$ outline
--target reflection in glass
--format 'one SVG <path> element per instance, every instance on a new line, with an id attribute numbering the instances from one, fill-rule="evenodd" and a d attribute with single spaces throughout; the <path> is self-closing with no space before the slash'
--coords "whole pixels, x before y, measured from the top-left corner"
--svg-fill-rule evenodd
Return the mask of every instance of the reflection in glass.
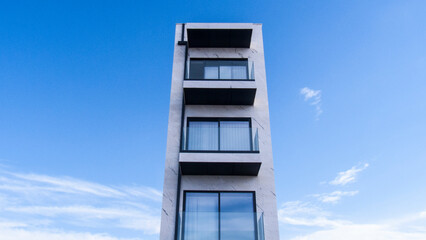
<path id="1" fill-rule="evenodd" d="M 198 59 L 191 59 L 187 65 L 188 68 L 186 76 L 190 79 L 211 79 L 238 80 L 243 80 L 254 79 L 254 75 L 253 62 L 249 62 L 247 59 L 223 60 L 214 60 L 204 59 L 206 60 Z M 248 75 L 250 72 L 250 78 Z"/>
<path id="2" fill-rule="evenodd" d="M 250 128 L 250 124 L 248 120 L 240 121 L 192 121 L 188 121 L 188 127 L 185 132 L 186 136 L 186 140 L 183 134 L 183 141 L 186 150 L 205 151 L 258 151 L 257 129 L 254 129 L 254 133 L 252 133 L 253 128 Z"/>
<path id="3" fill-rule="evenodd" d="M 255 229 L 255 214 L 253 210 L 253 193 L 220 193 L 220 240 L 248 240 L 255 239 L 256 234 Z"/>
<path id="4" fill-rule="evenodd" d="M 217 240 L 219 236 L 219 211 L 218 213 L 219 206 L 218 197 L 218 193 L 196 193 L 191 192 L 186 194 L 186 203 L 185 207 L 184 238 L 186 240 Z"/>
<path id="5" fill-rule="evenodd" d="M 229 192 L 187 192 L 185 200 L 185 209 L 183 227 L 184 230 L 181 238 L 187 240 L 256 240 L 257 228 L 257 217 L 254 211 L 253 193 Z"/>

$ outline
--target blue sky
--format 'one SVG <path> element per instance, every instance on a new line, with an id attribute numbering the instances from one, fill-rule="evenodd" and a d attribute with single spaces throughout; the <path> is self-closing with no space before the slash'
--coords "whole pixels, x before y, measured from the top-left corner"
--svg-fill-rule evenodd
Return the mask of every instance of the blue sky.
<path id="1" fill-rule="evenodd" d="M 0 239 L 86 239 L 105 240 L 158 238 L 165 153 L 175 22 L 250 22 L 263 23 L 264 38 L 281 240 L 317 239 L 426 239 L 426 29 L 426 2 L 414 1 L 158 1 L 151 2 L 133 1 L 22 1 L 2 2 L 0 9 Z"/>

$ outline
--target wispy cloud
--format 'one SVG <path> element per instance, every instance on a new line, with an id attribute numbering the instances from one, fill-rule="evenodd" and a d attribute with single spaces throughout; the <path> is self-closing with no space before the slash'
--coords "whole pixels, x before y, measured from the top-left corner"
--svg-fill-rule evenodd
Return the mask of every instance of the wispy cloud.
<path id="1" fill-rule="evenodd" d="M 380 224 L 349 224 L 338 227 L 324 230 L 316 231 L 310 234 L 303 236 L 299 236 L 291 239 L 294 240 L 339 240 L 343 239 L 350 240 L 357 240 L 361 239 L 366 240 L 408 240 L 422 240 L 426 239 L 426 232 L 408 232 L 400 231 L 391 226 L 384 225 Z"/>
<path id="2" fill-rule="evenodd" d="M 278 211 L 278 215 L 281 226 L 285 229 L 284 233 L 288 235 L 287 239 L 296 240 L 356 240 L 360 239 L 367 240 L 422 240 L 426 239 L 426 211 L 422 211 L 406 216 L 401 216 L 394 219 L 385 219 L 381 221 L 362 223 L 356 223 L 336 215 L 329 211 L 324 210 L 324 207 L 334 206 L 324 203 L 336 203 L 344 197 L 354 196 L 358 194 L 358 191 L 336 191 L 329 193 L 308 195 L 314 196 L 316 200 L 307 201 L 292 201 L 283 203 Z M 367 168 L 369 164 L 365 164 L 361 166 L 355 166 L 348 170 L 338 173 L 338 175 L 330 184 L 341 186 L 355 181 L 357 174 Z"/>
<path id="3" fill-rule="evenodd" d="M 141 238 L 118 238 L 105 233 L 76 232 L 60 230 L 61 229 L 48 229 L 50 230 L 43 229 L 33 230 L 18 228 L 4 227 L 0 226 L 0 239 L 5 240 L 29 240 L 27 239 L 36 240 L 97 240 L 141 240 Z"/>
<path id="4" fill-rule="evenodd" d="M 366 169 L 369 165 L 367 162 L 366 164 L 365 164 L 361 166 L 355 166 L 348 170 L 341 172 L 339 172 L 337 177 L 333 180 L 329 182 L 330 184 L 335 185 L 345 185 L 347 184 L 355 181 L 358 173 Z"/>
<path id="5" fill-rule="evenodd" d="M 22 173 L 0 170 L 0 215 L 4 220 L 0 219 L 0 239 L 80 239 L 117 240 L 113 233 L 126 231 L 126 236 L 134 237 L 145 236 L 154 237 L 159 233 L 160 217 L 161 192 L 153 188 L 135 185 L 125 186 L 111 186 L 64 176 L 64 177 Z"/>
<path id="6" fill-rule="evenodd" d="M 355 196 L 360 191 L 335 191 L 330 193 L 316 194 L 312 195 L 315 197 L 317 197 L 318 200 L 324 203 L 336 203 L 342 199 L 342 197 L 347 196 Z"/>
<path id="7" fill-rule="evenodd" d="M 350 240 L 360 240 L 358 239 L 368 240 L 422 240 L 426 239 L 426 232 L 423 230 L 416 230 L 412 229 L 408 231 L 404 230 L 401 230 L 402 225 L 391 225 L 384 223 L 362 224 L 352 223 L 349 223 L 326 229 L 322 229 L 305 235 L 292 238 L 292 240 L 339 240 L 343 239 Z M 417 219 L 409 224 L 416 224 L 416 222 L 421 221 L 421 219 Z"/>
<path id="8" fill-rule="evenodd" d="M 387 240 L 415 240 L 426 239 L 426 229 L 423 227 L 426 219 L 426 215 L 424 211 L 405 217 L 375 223 L 363 224 L 356 223 L 347 220 L 336 218 L 329 212 L 324 211 L 323 209 L 308 202 L 293 201 L 284 203 L 279 210 L 279 220 L 282 225 L 304 228 L 299 232 L 308 232 L 290 239 L 295 240 L 342 240 L 340 239 L 355 240 L 361 239 L 370 240 L 376 240 L 380 239 Z"/>
<path id="9" fill-rule="evenodd" d="M 321 90 L 314 90 L 307 87 L 305 87 L 300 90 L 300 95 L 301 93 L 304 97 L 304 100 L 309 102 L 310 104 L 311 105 L 315 107 L 316 115 L 316 120 L 318 120 L 320 115 L 322 114 L 321 101 Z"/>
<path id="10" fill-rule="evenodd" d="M 298 226 L 321 227 L 336 227 L 345 224 L 345 221 L 339 220 L 333 220 L 329 218 L 330 214 L 319 207 L 309 202 L 291 201 L 292 202 L 287 202 L 281 205 L 278 212 L 279 221 L 284 224 L 294 225 Z"/>

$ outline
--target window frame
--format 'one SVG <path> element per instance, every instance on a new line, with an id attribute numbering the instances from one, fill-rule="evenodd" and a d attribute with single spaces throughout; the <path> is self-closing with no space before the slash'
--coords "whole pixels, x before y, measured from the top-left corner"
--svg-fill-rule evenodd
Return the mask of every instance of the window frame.
<path id="1" fill-rule="evenodd" d="M 184 76 L 185 76 L 184 80 L 192 80 L 211 81 L 252 81 L 256 80 L 250 77 L 249 63 L 249 59 L 247 58 L 188 58 L 187 62 L 185 65 L 185 72 Z M 218 77 L 217 79 L 197 78 L 192 78 L 191 75 L 191 61 L 217 61 L 218 63 L 222 62 L 231 61 L 235 61 L 244 62 L 245 64 L 240 66 L 245 66 L 246 68 L 246 74 L 247 78 L 245 79 L 230 79 L 220 78 L 220 64 L 217 64 L 218 70 Z M 206 66 L 204 62 L 204 67 Z M 227 65 L 222 65 L 225 66 L 229 66 Z"/>
<path id="2" fill-rule="evenodd" d="M 183 207 L 182 207 L 184 214 L 186 211 L 186 199 L 187 193 L 217 193 L 218 195 L 218 234 L 219 232 L 218 240 L 220 240 L 221 228 L 220 230 L 221 222 L 221 216 L 220 218 L 221 209 L 220 198 L 221 198 L 220 194 L 223 193 L 252 193 L 253 203 L 253 209 L 254 217 L 253 222 L 254 226 L 255 238 L 253 239 L 257 240 L 258 239 L 257 224 L 256 219 L 257 221 L 256 195 L 256 191 L 235 191 L 229 190 L 219 191 L 199 190 L 184 190 L 183 193 Z M 186 220 L 183 220 L 183 228 L 184 230 Z M 182 236 L 184 236 L 184 231 L 181 232 Z"/>
<path id="3" fill-rule="evenodd" d="M 187 151 L 189 142 L 187 139 L 185 143 L 185 149 L 187 150 L 181 150 L 181 152 L 185 152 L 206 153 L 259 153 L 259 150 L 255 151 L 256 150 L 252 150 L 254 148 L 253 143 L 253 135 L 252 131 L 249 131 L 250 147 L 251 150 L 247 150 L 249 151 L 244 150 L 240 151 L 236 150 L 220 150 L 220 122 L 223 121 L 247 121 L 249 124 L 249 129 L 252 129 L 252 123 L 251 118 L 247 118 L 241 117 L 242 118 L 226 117 L 218 117 L 214 118 L 206 117 L 187 117 L 186 124 L 186 133 L 185 133 L 188 138 L 189 134 L 189 122 L 192 121 L 218 122 L 218 150 L 188 150 Z"/>

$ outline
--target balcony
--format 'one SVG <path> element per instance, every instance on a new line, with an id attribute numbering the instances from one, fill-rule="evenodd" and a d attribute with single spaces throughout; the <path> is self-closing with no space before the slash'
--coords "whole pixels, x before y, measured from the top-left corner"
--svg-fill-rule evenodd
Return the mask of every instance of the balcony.
<path id="1" fill-rule="evenodd" d="M 202 239 L 215 240 L 234 240 L 238 239 L 251 240 L 264 240 L 264 227 L 263 212 L 184 212 L 180 212 L 178 216 L 178 240 L 198 240 Z"/>
<path id="2" fill-rule="evenodd" d="M 185 80 L 183 86 L 184 90 L 185 104 L 192 105 L 253 105 L 255 97 L 256 90 L 254 66 L 254 62 L 247 59 L 191 59 L 186 62 Z"/>
<path id="3" fill-rule="evenodd" d="M 241 127 L 242 126 L 231 122 L 229 125 L 234 125 L 234 127 L 220 127 L 212 125 L 209 127 L 188 127 L 184 129 L 182 135 L 181 150 L 179 158 L 182 174 L 187 175 L 240 175 L 257 176 L 261 165 L 259 154 L 259 145 L 258 132 L 257 128 Z M 221 125 L 225 125 L 223 122 Z"/>

